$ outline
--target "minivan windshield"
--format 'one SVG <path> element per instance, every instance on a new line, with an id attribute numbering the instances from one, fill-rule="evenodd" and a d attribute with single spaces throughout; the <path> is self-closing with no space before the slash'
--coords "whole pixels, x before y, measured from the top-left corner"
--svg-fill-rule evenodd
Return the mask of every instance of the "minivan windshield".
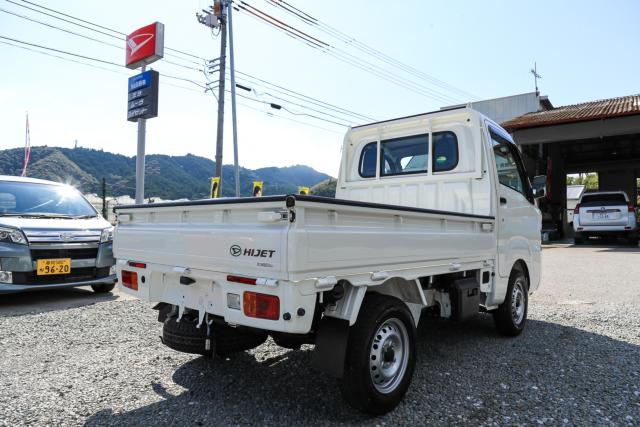
<path id="1" fill-rule="evenodd" d="M 21 216 L 36 217 L 69 218 L 97 217 L 97 213 L 91 204 L 77 190 L 70 186 L 13 181 L 0 181 L 0 216 Z"/>

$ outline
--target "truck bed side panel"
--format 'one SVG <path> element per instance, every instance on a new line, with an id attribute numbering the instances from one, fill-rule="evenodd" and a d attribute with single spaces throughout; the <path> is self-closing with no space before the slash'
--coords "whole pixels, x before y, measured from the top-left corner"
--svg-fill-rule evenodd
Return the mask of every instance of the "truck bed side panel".
<path id="1" fill-rule="evenodd" d="M 460 259 L 480 258 L 485 259 L 493 258 L 496 250 L 496 242 L 493 228 L 495 220 L 430 213 L 394 211 L 364 207 L 298 202 L 296 206 L 296 224 L 290 229 L 288 267 L 291 280 L 332 275 L 354 274 L 369 271 L 389 271 L 410 268 L 430 262 L 453 263 Z M 481 224 L 486 224 L 484 231 Z"/>

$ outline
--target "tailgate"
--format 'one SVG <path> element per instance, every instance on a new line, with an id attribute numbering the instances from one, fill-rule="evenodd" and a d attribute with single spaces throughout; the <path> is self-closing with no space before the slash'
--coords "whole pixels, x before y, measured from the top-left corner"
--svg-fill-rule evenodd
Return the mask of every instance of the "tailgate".
<path id="1" fill-rule="evenodd" d="M 628 225 L 628 206 L 626 205 L 614 205 L 580 206 L 579 213 L 579 222 L 581 226 L 624 226 Z"/>
<path id="2" fill-rule="evenodd" d="M 266 198 L 260 199 L 219 199 L 208 201 L 127 206 L 115 208 L 119 218 L 114 237 L 114 254 L 117 259 L 218 272 L 279 279 L 286 278 L 285 261 L 286 257 L 288 221 L 284 198 Z"/>

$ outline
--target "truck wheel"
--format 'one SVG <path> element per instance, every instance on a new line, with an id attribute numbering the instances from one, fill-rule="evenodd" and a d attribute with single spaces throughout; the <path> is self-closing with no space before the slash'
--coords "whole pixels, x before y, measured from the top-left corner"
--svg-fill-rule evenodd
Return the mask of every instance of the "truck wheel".
<path id="1" fill-rule="evenodd" d="M 411 382 L 415 363 L 416 329 L 411 314 L 404 303 L 395 298 L 372 293 L 365 297 L 356 322 L 350 331 L 344 374 L 340 383 L 344 399 L 352 406 L 365 412 L 375 415 L 387 413 L 397 406 L 405 394 Z"/>
<path id="2" fill-rule="evenodd" d="M 515 267 L 512 271 L 510 276 L 505 301 L 493 313 L 494 320 L 496 327 L 501 334 L 507 336 L 518 336 L 523 330 L 526 322 L 528 305 L 528 285 L 526 275 L 521 271 L 519 267 Z"/>
<path id="3" fill-rule="evenodd" d="M 234 328 L 224 325 L 214 325 L 214 332 L 216 339 L 216 355 L 223 357 L 236 353 L 255 348 L 264 343 L 268 339 L 268 334 L 259 332 Z"/>
<path id="4" fill-rule="evenodd" d="M 184 353 L 197 354 L 209 356 L 212 354 L 210 350 L 205 349 L 206 334 L 207 330 L 205 324 L 198 328 L 196 321 L 190 321 L 183 317 L 180 322 L 177 322 L 175 317 L 167 317 L 163 324 L 162 342 L 171 349 Z"/>
<path id="5" fill-rule="evenodd" d="M 190 320 L 184 317 L 180 322 L 176 322 L 175 317 L 169 317 L 164 321 L 163 328 L 163 343 L 174 350 L 187 353 L 211 356 L 213 351 L 206 349 L 206 324 L 197 329 L 197 321 Z M 212 338 L 215 338 L 215 351 L 218 356 L 225 357 L 231 354 L 236 353 L 254 348 L 265 342 L 268 337 L 267 333 L 258 333 L 251 331 L 234 328 L 225 325 L 215 324 L 210 326 L 212 327 Z"/>
<path id="6" fill-rule="evenodd" d="M 116 284 L 101 284 L 99 285 L 91 285 L 92 290 L 96 293 L 106 293 L 110 292 L 114 289 L 115 285 Z"/>

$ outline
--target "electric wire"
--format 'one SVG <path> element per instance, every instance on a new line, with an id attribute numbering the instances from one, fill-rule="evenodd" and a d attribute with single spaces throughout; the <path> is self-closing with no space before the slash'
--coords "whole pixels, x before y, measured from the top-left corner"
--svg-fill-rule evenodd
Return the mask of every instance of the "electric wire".
<path id="1" fill-rule="evenodd" d="M 480 99 L 476 95 L 452 85 L 426 73 L 416 68 L 406 64 L 376 49 L 371 47 L 355 38 L 315 18 L 283 0 L 264 0 L 271 6 L 282 9 L 288 14 L 328 35 L 329 35 L 361 51 L 386 63 L 442 88 L 473 100 Z"/>
<path id="2" fill-rule="evenodd" d="M 59 59 L 84 65 L 103 70 L 126 75 L 128 74 L 122 72 L 101 67 L 68 58 L 63 57 L 32 49 L 33 47 L 84 59 L 114 66 L 120 68 L 127 68 L 122 65 L 112 62 L 70 52 L 20 40 L 0 35 L 0 43 L 27 50 L 49 56 Z M 279 106 L 284 110 L 296 115 L 304 115 L 325 122 L 341 126 L 348 127 L 349 125 L 322 118 L 311 114 L 301 113 L 290 110 L 284 106 Z M 206 86 L 189 79 L 177 76 L 169 75 L 162 73 L 163 77 L 189 82 L 201 88 L 207 90 Z M 236 95 L 263 104 L 271 104 L 265 101 L 257 100 L 245 96 L 241 94 Z M 177 85 L 173 85 L 166 83 L 166 84 L 187 90 L 203 93 L 203 92 Z M 20 43 L 27 46 L 19 46 L 13 43 Z M 8 40 L 8 42 L 2 40 Z"/>
<path id="3" fill-rule="evenodd" d="M 304 102 L 334 111 L 340 114 L 348 115 L 360 120 L 366 120 L 375 121 L 376 119 L 353 112 L 323 101 L 313 98 L 266 81 L 247 74 L 247 75 L 273 87 L 290 92 L 286 95 Z M 119 49 L 124 49 L 124 47 L 115 45 L 92 37 L 69 30 L 3 9 L 0 9 L 0 11 L 61 31 Z M 124 35 L 122 32 L 79 18 L 55 10 L 26 0 L 21 1 L 70 18 L 119 34 Z M 93 31 L 94 29 L 67 20 L 20 4 L 12 0 L 4 0 L 8 2 L 46 15 Z M 201 68 L 196 68 L 176 63 L 164 58 L 163 62 L 199 72 L 203 72 Z M 123 40 L 122 38 L 112 35 L 108 36 Z M 205 59 L 180 51 L 196 58 Z M 101 34 L 109 35 L 101 31 L 97 31 Z M 312 108 L 313 111 L 320 113 L 319 111 Z M 237 70 L 235 71 L 240 74 L 241 72 Z"/>
<path id="4" fill-rule="evenodd" d="M 322 45 L 315 41 L 316 39 L 309 39 L 306 34 L 260 10 L 249 4 L 246 1 L 240 0 L 240 3 L 234 2 L 239 9 L 243 12 L 245 16 L 249 16 L 276 29 L 297 40 L 302 42 L 315 49 L 348 64 L 352 65 L 364 71 L 377 76 L 387 81 L 429 98 L 447 103 L 453 103 L 460 102 L 458 98 L 443 93 L 392 73 L 377 65 L 357 57 L 345 51 L 327 43 L 321 41 Z"/>

